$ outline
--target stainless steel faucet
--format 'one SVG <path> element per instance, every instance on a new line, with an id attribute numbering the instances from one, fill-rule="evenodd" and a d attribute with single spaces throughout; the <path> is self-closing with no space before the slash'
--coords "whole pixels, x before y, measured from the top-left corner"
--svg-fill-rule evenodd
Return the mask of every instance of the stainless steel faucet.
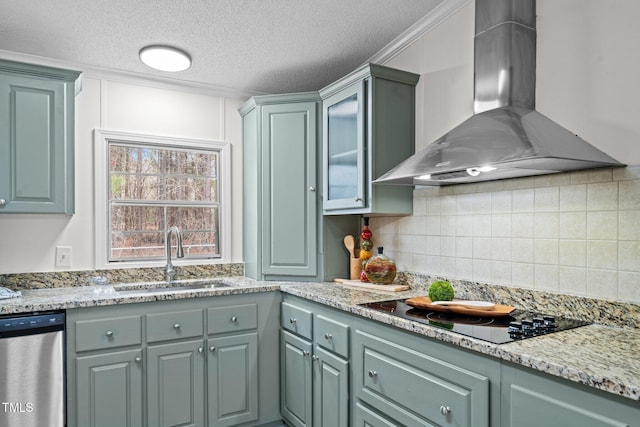
<path id="1" fill-rule="evenodd" d="M 166 254 L 167 258 L 166 271 L 166 281 L 170 283 L 173 279 L 176 273 L 171 260 L 171 249 L 172 233 L 175 233 L 177 249 L 176 250 L 176 258 L 183 258 L 184 256 L 181 232 L 177 226 L 173 226 L 167 231 L 166 238 Z"/>

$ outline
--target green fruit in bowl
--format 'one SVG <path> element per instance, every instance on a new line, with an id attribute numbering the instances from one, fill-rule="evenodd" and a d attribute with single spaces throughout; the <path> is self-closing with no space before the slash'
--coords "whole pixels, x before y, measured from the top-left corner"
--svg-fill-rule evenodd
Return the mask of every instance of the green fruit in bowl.
<path id="1" fill-rule="evenodd" d="M 449 301 L 453 300 L 454 296 L 454 290 L 451 284 L 447 281 L 439 280 L 432 283 L 429 288 L 428 294 L 431 301 Z"/>

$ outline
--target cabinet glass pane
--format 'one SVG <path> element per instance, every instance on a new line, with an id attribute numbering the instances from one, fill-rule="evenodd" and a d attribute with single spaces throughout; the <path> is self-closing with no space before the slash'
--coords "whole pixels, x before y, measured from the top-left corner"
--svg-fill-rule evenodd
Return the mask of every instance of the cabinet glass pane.
<path id="1" fill-rule="evenodd" d="M 358 171 L 357 167 L 358 131 L 358 102 L 357 93 L 335 104 L 329 106 L 327 110 L 328 130 L 328 200 L 355 198 L 358 194 Z"/>

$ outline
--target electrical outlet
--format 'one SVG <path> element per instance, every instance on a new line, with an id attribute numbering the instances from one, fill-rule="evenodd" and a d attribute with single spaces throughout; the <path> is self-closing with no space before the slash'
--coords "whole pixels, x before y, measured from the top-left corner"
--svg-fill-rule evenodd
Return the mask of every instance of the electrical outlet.
<path id="1" fill-rule="evenodd" d="M 72 247 L 68 246 L 56 246 L 55 263 L 55 267 L 60 268 L 66 268 L 71 267 Z"/>

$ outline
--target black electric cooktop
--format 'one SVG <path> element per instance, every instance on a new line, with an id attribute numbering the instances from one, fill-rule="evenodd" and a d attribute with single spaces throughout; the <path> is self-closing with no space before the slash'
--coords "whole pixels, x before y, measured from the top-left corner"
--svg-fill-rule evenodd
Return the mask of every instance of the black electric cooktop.
<path id="1" fill-rule="evenodd" d="M 574 319 L 553 316 L 535 312 L 520 310 L 513 311 L 510 315 L 498 317 L 489 317 L 466 315 L 415 308 L 404 303 L 404 300 L 391 300 L 387 301 L 360 304 L 360 306 L 387 313 L 391 315 L 415 321 L 493 343 L 499 344 L 511 342 L 587 325 L 591 323 Z"/>

